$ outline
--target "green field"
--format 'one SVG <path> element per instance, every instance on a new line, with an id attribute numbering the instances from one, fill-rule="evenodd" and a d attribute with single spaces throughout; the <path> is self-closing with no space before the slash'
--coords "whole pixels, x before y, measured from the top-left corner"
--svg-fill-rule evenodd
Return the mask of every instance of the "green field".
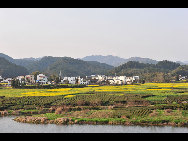
<path id="1" fill-rule="evenodd" d="M 90 122 L 90 121 L 94 122 L 114 123 L 112 122 L 124 124 L 124 122 L 128 122 L 134 124 L 158 124 L 167 124 L 165 123 L 180 125 L 188 125 L 188 83 L 146 83 L 144 84 L 125 85 L 119 86 L 90 86 L 82 88 L 71 88 L 49 89 L 22 89 L 4 88 L 0 89 L 0 111 L 6 110 L 10 113 L 13 113 L 13 111 L 19 111 L 22 115 L 27 114 L 39 117 L 47 117 L 48 120 L 54 120 L 61 117 L 65 117 L 74 119 L 81 122 L 85 121 Z"/>

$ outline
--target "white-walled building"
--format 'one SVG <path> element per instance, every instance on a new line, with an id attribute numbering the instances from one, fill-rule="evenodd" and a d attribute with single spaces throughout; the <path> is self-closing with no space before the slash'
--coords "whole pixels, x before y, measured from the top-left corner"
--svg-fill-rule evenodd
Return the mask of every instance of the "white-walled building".
<path id="1" fill-rule="evenodd" d="M 179 81 L 184 80 L 188 79 L 187 78 L 187 76 L 183 76 L 179 75 Z"/>
<path id="2" fill-rule="evenodd" d="M 64 77 L 62 81 L 60 82 L 65 83 L 72 84 L 76 84 L 77 77 Z"/>
<path id="3" fill-rule="evenodd" d="M 106 80 L 106 76 L 104 75 L 97 75 L 99 81 L 103 81 Z"/>
<path id="4" fill-rule="evenodd" d="M 47 84 L 48 81 L 47 76 L 46 76 L 43 74 L 39 74 L 38 76 L 37 74 L 37 78 L 36 82 L 42 84 Z"/>
<path id="5" fill-rule="evenodd" d="M 20 83 L 24 83 L 25 81 L 25 77 L 23 76 L 17 76 L 16 79 L 19 80 Z"/>
<path id="6" fill-rule="evenodd" d="M 78 77 L 78 84 L 82 84 L 89 85 L 90 84 L 90 80 L 89 80 L 82 78 Z"/>
<path id="7" fill-rule="evenodd" d="M 1 82 L 6 83 L 9 85 L 7 86 L 11 86 L 11 83 L 13 79 L 11 78 L 7 78 L 5 79 Z"/>
<path id="8" fill-rule="evenodd" d="M 132 84 L 133 82 L 133 77 L 126 77 L 126 83 L 128 84 Z"/>
<path id="9" fill-rule="evenodd" d="M 113 79 L 107 79 L 107 81 L 108 81 L 110 85 L 115 85 L 115 80 Z"/>
<path id="10" fill-rule="evenodd" d="M 133 76 L 133 81 L 139 81 L 139 76 Z"/>
<path id="11" fill-rule="evenodd" d="M 116 78 L 115 78 L 118 84 L 125 85 L 126 83 L 126 76 L 116 76 Z"/>
<path id="12" fill-rule="evenodd" d="M 28 83 L 34 84 L 35 82 L 34 75 L 26 75 L 25 78 L 25 82 Z"/>
<path id="13" fill-rule="evenodd" d="M 4 80 L 2 76 L 0 76 L 0 82 L 2 82 Z"/>
<path id="14" fill-rule="evenodd" d="M 108 76 L 106 80 L 112 85 L 117 85 L 115 84 L 120 85 L 125 85 L 126 83 L 126 76 Z"/>

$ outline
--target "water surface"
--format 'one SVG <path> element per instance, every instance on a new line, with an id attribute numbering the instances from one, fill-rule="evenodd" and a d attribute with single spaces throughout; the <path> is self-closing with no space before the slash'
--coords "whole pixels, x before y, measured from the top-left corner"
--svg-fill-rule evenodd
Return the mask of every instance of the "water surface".
<path id="1" fill-rule="evenodd" d="M 38 124 L 20 123 L 13 120 L 15 117 L 0 117 L 0 133 L 188 133 L 188 127 L 176 127 L 166 126 L 162 127 L 156 126 L 143 126 L 145 127 L 139 126 L 133 126 L 113 125 L 70 125 L 66 125 L 46 124 Z"/>

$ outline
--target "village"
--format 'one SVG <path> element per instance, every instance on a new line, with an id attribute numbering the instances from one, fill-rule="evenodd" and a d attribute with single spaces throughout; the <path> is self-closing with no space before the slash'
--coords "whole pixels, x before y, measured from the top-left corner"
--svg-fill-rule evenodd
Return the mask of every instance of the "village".
<path id="1" fill-rule="evenodd" d="M 1 76 L 0 77 L 0 84 L 6 86 L 11 86 L 13 80 L 15 80 L 19 81 L 20 84 L 31 85 L 40 84 L 38 85 L 55 84 L 76 84 L 93 85 L 124 85 L 128 84 L 137 83 L 139 82 L 139 76 L 125 77 L 127 76 L 116 76 L 116 73 L 114 76 L 98 75 L 92 75 L 83 77 L 77 76 L 79 77 L 62 77 L 60 72 L 59 76 L 59 80 L 58 82 L 54 81 L 50 81 L 46 75 L 41 73 L 42 74 L 38 74 L 36 78 L 35 77 L 34 75 L 18 76 L 14 78 L 6 78 L 6 79 Z"/>

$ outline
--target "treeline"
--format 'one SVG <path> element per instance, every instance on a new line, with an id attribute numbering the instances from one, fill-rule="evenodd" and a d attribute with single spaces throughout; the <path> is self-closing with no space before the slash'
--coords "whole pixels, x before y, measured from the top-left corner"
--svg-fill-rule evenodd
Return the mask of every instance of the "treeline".
<path id="1" fill-rule="evenodd" d="M 177 81 L 179 80 L 179 75 L 186 76 L 188 76 L 188 66 L 186 65 L 182 65 L 182 66 L 178 63 L 173 62 L 165 60 L 164 61 L 160 61 L 156 64 L 147 64 L 141 63 L 134 61 L 130 61 L 113 69 L 114 70 L 109 71 L 108 75 L 114 75 L 115 73 L 118 75 L 132 76 L 136 75 L 140 76 L 140 79 L 144 80 L 147 82 L 171 82 L 172 80 Z"/>
<path id="2" fill-rule="evenodd" d="M 22 89 L 20 88 L 27 89 L 49 89 L 64 88 L 82 88 L 87 86 L 83 84 L 49 84 L 41 85 L 37 84 L 33 85 L 25 85 L 24 83 L 20 83 L 19 80 L 12 80 L 11 85 L 13 88 L 17 88 Z"/>

